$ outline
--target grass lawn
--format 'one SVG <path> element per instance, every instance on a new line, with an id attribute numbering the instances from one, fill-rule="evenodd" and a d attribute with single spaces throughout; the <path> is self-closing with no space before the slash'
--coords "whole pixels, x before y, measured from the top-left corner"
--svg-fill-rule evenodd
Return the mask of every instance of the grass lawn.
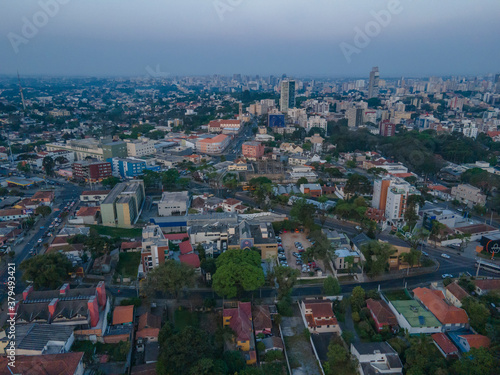
<path id="1" fill-rule="evenodd" d="M 175 325 L 177 329 L 181 330 L 188 326 L 197 327 L 199 326 L 199 318 L 197 313 L 193 313 L 188 310 L 184 309 L 179 309 L 175 310 L 174 315 Z"/>
<path id="2" fill-rule="evenodd" d="M 119 261 L 116 269 L 117 273 L 118 273 L 124 277 L 128 277 L 135 278 L 137 275 L 138 269 L 141 259 L 141 252 L 130 252 L 128 253 L 119 253 Z"/>
<path id="3" fill-rule="evenodd" d="M 142 236 L 142 228 L 120 228 L 110 227 L 99 225 L 90 225 L 90 227 L 96 230 L 99 235 L 114 237 L 127 238 L 127 239 L 132 238 L 138 238 Z"/>
<path id="4" fill-rule="evenodd" d="M 399 290 L 388 291 L 384 292 L 385 297 L 390 301 L 401 300 L 411 300 L 411 298 L 407 295 L 403 289 L 399 289 Z"/>

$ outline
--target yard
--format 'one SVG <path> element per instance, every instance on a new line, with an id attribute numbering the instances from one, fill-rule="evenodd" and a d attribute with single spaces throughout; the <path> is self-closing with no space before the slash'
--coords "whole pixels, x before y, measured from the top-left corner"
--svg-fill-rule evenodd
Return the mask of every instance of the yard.
<path id="1" fill-rule="evenodd" d="M 403 300 L 411 300 L 410 296 L 402 289 L 400 289 L 396 290 L 388 291 L 384 292 L 384 296 L 390 301 Z"/>
<path id="2" fill-rule="evenodd" d="M 124 277 L 136 278 L 138 273 L 138 267 L 140 263 L 141 259 L 141 252 L 131 252 L 127 253 L 119 253 L 119 261 L 116 270 L 116 272 Z"/>
<path id="3" fill-rule="evenodd" d="M 182 330 L 187 327 L 190 326 L 198 328 L 199 326 L 199 317 L 197 312 L 193 313 L 186 309 L 182 308 L 177 308 L 174 313 L 174 317 L 175 325 L 178 330 Z"/>
<path id="4" fill-rule="evenodd" d="M 123 239 L 138 238 L 142 236 L 142 228 L 120 228 L 110 227 L 99 225 L 90 225 L 90 227 L 96 230 L 99 235 L 107 236 L 112 237 L 118 237 Z"/>

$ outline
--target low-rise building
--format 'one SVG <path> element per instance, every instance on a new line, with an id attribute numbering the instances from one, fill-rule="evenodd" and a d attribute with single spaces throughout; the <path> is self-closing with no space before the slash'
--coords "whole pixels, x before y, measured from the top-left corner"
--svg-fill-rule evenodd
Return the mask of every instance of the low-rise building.
<path id="1" fill-rule="evenodd" d="M 80 195 L 80 201 L 84 202 L 89 203 L 92 205 L 95 205 L 100 204 L 104 201 L 108 194 L 109 194 L 110 190 L 90 190 L 88 191 L 83 191 Z"/>
<path id="2" fill-rule="evenodd" d="M 407 330 L 409 334 L 428 334 L 442 332 L 442 325 L 436 317 L 431 312 L 427 310 L 416 300 L 396 300 L 394 301 L 386 301 L 389 307 L 396 317 L 397 320 L 400 327 Z"/>
<path id="3" fill-rule="evenodd" d="M 484 205 L 486 202 L 486 195 L 481 193 L 481 190 L 469 184 L 461 184 L 456 186 L 452 187 L 451 194 L 452 198 L 455 199 L 471 208 L 475 205 L 479 204 L 480 205 Z"/>
<path id="4" fill-rule="evenodd" d="M 29 355 L 22 355 L 16 356 L 15 365 L 15 373 L 29 375 L 41 374 L 52 375 L 83 375 L 85 370 L 83 356 L 84 358 L 84 352 L 71 352 L 69 353 L 65 353 L 49 354 L 37 356 Z M 5 355 L 0 358 L 0 368 L 5 369 L 0 371 L 2 375 L 12 374 L 6 370 L 10 361 Z"/>
<path id="5" fill-rule="evenodd" d="M 144 182 L 141 180 L 132 180 L 134 181 L 120 183 L 115 186 L 100 205 L 102 221 L 103 225 L 122 227 L 130 227 L 138 220 L 145 198 Z"/>
<path id="6" fill-rule="evenodd" d="M 380 332 L 386 327 L 394 331 L 398 328 L 398 322 L 395 315 L 391 310 L 386 302 L 382 300 L 376 300 L 369 298 L 366 302 L 371 315 L 374 320 L 377 331 Z"/>
<path id="7" fill-rule="evenodd" d="M 185 215 L 188 209 L 189 203 L 189 191 L 184 191 L 182 192 L 163 192 L 161 200 L 158 203 L 158 212 L 159 216 L 180 216 Z"/>
<path id="8" fill-rule="evenodd" d="M 445 297 L 448 302 L 454 306 L 458 308 L 462 307 L 462 303 L 463 299 L 469 296 L 469 292 L 468 294 L 456 281 L 451 283 L 445 287 Z"/>
<path id="9" fill-rule="evenodd" d="M 308 194 L 312 197 L 320 197 L 322 194 L 322 188 L 320 184 L 301 184 L 300 187 L 300 192 L 303 194 Z"/>
<path id="10" fill-rule="evenodd" d="M 264 145 L 258 142 L 244 142 L 242 145 L 242 155 L 248 159 L 256 160 L 261 158 L 264 154 Z"/>
<path id="11" fill-rule="evenodd" d="M 308 328 L 311 333 L 335 333 L 340 335 L 342 332 L 332 308 L 332 303 L 328 300 L 320 300 L 310 299 L 301 301 L 301 312 Z"/>
<path id="12" fill-rule="evenodd" d="M 250 302 L 238 302 L 237 307 L 225 309 L 223 311 L 223 326 L 229 326 L 234 331 L 235 337 L 235 342 L 237 349 L 243 352 L 247 364 L 250 365 L 256 362 L 256 356 L 254 335 L 252 325 L 252 310 Z"/>
<path id="13" fill-rule="evenodd" d="M 361 375 L 388 374 L 403 375 L 403 365 L 396 351 L 386 342 L 372 342 L 370 343 L 351 343 L 351 354 L 358 360 L 358 370 Z"/>
<path id="14" fill-rule="evenodd" d="M 448 337 L 443 333 L 435 333 L 431 335 L 431 336 L 435 345 L 444 357 L 448 359 L 449 358 L 457 357 L 459 353 L 458 349 Z"/>
<path id="15" fill-rule="evenodd" d="M 196 144 L 196 147 L 199 152 L 207 154 L 219 154 L 223 152 L 227 147 L 231 140 L 231 136 L 220 134 L 212 138 L 206 138 L 198 140 Z"/>

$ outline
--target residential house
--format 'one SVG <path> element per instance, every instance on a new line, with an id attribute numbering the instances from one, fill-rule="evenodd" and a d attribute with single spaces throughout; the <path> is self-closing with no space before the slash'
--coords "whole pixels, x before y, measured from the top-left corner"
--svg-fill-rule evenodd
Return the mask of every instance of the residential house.
<path id="1" fill-rule="evenodd" d="M 266 337 L 259 342 L 262 342 L 265 346 L 265 348 L 264 352 L 266 353 L 269 351 L 276 350 L 283 351 L 284 349 L 283 341 L 282 341 L 281 337 L 273 336 L 269 337 Z"/>
<path id="2" fill-rule="evenodd" d="M 228 326 L 234 331 L 237 350 L 244 352 L 246 363 L 250 365 L 256 363 L 256 355 L 254 337 L 252 325 L 252 319 L 251 302 L 238 302 L 237 307 L 223 310 L 223 325 Z"/>
<path id="3" fill-rule="evenodd" d="M 392 374 L 403 375 L 403 365 L 396 351 L 386 342 L 371 342 L 369 343 L 351 343 L 351 354 L 358 360 L 358 370 L 361 375 Z"/>
<path id="4" fill-rule="evenodd" d="M 442 331 L 442 325 L 436 317 L 431 312 L 427 310 L 416 300 L 399 300 L 389 301 L 383 298 L 396 317 L 399 326 L 402 328 L 407 330 L 409 334 L 428 334 L 437 333 Z"/>
<path id="5" fill-rule="evenodd" d="M 444 357 L 448 359 L 453 357 L 457 357 L 459 352 L 458 348 L 454 345 L 452 341 L 443 333 L 435 333 L 431 335 L 431 336 L 435 345 Z"/>
<path id="6" fill-rule="evenodd" d="M 129 242 L 122 242 L 121 244 L 120 251 L 123 252 L 140 252 L 142 249 L 142 241 L 133 241 Z"/>
<path id="7" fill-rule="evenodd" d="M 42 374 L 47 375 L 83 375 L 84 371 L 83 352 L 72 352 L 68 353 L 48 354 L 39 356 L 25 355 L 16 356 L 14 372 L 11 372 L 7 364 L 11 361 L 5 356 L 0 357 L 0 375 L 12 375 L 12 373 L 27 375 L 38 375 Z"/>
<path id="8" fill-rule="evenodd" d="M 158 341 L 158 337 L 161 326 L 161 317 L 152 314 L 147 312 L 139 316 L 139 320 L 138 327 L 136 335 L 136 339 L 144 339 L 150 341 Z"/>
<path id="9" fill-rule="evenodd" d="M 83 191 L 80 195 L 80 201 L 88 203 L 91 205 L 100 205 L 106 198 L 110 191 L 111 190 L 92 190 L 88 191 Z"/>
<path id="10" fill-rule="evenodd" d="M 469 292 L 468 294 L 456 281 L 452 283 L 451 283 L 445 287 L 445 296 L 446 300 L 454 306 L 458 308 L 462 307 L 462 303 L 463 299 L 469 296 Z"/>
<path id="11" fill-rule="evenodd" d="M 312 197 L 320 197 L 322 194 L 322 188 L 320 184 L 301 184 L 300 186 L 300 190 L 302 194 L 308 194 Z"/>
<path id="12" fill-rule="evenodd" d="M 41 191 L 37 191 L 31 198 L 31 200 L 38 203 L 42 205 L 51 206 L 51 205 L 55 198 L 55 192 L 52 190 L 43 190 Z"/>
<path id="13" fill-rule="evenodd" d="M 371 315 L 374 320 L 377 331 L 380 332 L 386 327 L 390 329 L 394 330 L 398 328 L 398 322 L 396 317 L 389 307 L 385 301 L 372 299 L 370 297 L 366 302 Z"/>
<path id="14" fill-rule="evenodd" d="M 108 327 L 108 329 L 104 337 L 104 343 L 118 343 L 121 341 L 131 341 L 133 337 L 134 325 L 134 305 L 129 305 L 125 306 L 115 306 L 112 317 L 112 325 Z"/>
<path id="15" fill-rule="evenodd" d="M 347 269 L 354 266 L 354 265 L 359 263 L 360 259 L 360 255 L 358 253 L 347 248 L 340 248 L 335 251 L 335 258 L 333 261 L 334 266 L 336 270 L 340 270 Z M 350 257 L 352 257 L 352 262 L 348 262 L 345 260 L 349 260 Z"/>
<path id="16" fill-rule="evenodd" d="M 444 330 L 457 330 L 468 327 L 469 323 L 469 319 L 465 310 L 456 307 L 452 305 L 448 305 L 442 292 L 438 290 L 433 290 L 426 288 L 419 288 L 413 289 L 414 297 L 424 305 L 442 324 Z"/>
<path id="17" fill-rule="evenodd" d="M 253 314 L 253 319 L 255 335 L 257 336 L 260 334 L 268 335 L 271 334 L 272 327 L 272 323 L 270 310 L 268 305 L 258 305 L 253 308 L 252 316 Z"/>
<path id="18" fill-rule="evenodd" d="M 474 280 L 475 288 L 476 286 L 475 291 L 478 295 L 482 295 L 486 294 L 491 291 L 499 291 L 500 289 L 500 279 L 486 279 L 482 280 Z"/>
<path id="19" fill-rule="evenodd" d="M 486 336 L 478 334 L 469 334 L 465 335 L 458 335 L 460 345 L 464 350 L 465 352 L 469 352 L 472 347 L 478 349 L 483 347 L 488 348 L 491 343 L 490 339 Z"/>
<path id="20" fill-rule="evenodd" d="M 87 225 L 98 224 L 100 221 L 100 207 L 97 206 L 93 207 L 88 207 L 84 206 L 79 209 L 75 215 L 79 222 L 77 223 L 81 224 L 85 224 Z"/>
<path id="21" fill-rule="evenodd" d="M 311 333 L 334 333 L 341 334 L 341 329 L 335 316 L 332 309 L 332 303 L 327 300 L 306 299 L 301 302 L 301 311 L 303 318 L 307 325 L 307 327 Z"/>
<path id="22" fill-rule="evenodd" d="M 27 210 L 21 209 L 4 209 L 0 210 L 0 221 L 6 221 L 19 220 L 25 218 L 29 216 L 26 211 Z"/>

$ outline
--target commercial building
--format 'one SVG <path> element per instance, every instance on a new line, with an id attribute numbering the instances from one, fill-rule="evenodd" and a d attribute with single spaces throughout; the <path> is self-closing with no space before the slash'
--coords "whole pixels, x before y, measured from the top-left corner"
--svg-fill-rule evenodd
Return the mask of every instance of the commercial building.
<path id="1" fill-rule="evenodd" d="M 273 227 L 270 223 L 253 224 L 244 220 L 236 226 L 230 227 L 228 231 L 229 235 L 227 240 L 229 249 L 250 249 L 254 247 L 258 248 L 261 252 L 261 257 L 263 260 L 271 258 L 276 258 L 278 249 L 277 242 Z"/>
<path id="2" fill-rule="evenodd" d="M 379 134 L 384 137 L 388 137 L 396 135 L 395 134 L 396 126 L 397 125 L 388 120 L 384 120 L 380 122 L 379 129 Z"/>
<path id="3" fill-rule="evenodd" d="M 469 184 L 461 184 L 456 186 L 452 187 L 451 194 L 452 198 L 456 199 L 465 204 L 471 208 L 475 205 L 479 204 L 480 205 L 484 205 L 486 202 L 486 195 L 482 194 L 480 189 L 473 186 Z"/>
<path id="4" fill-rule="evenodd" d="M 442 326 L 438 319 L 429 311 L 424 308 L 417 300 L 397 300 L 395 301 L 386 301 L 389 307 L 396 317 L 397 320 L 400 327 L 407 330 L 409 334 L 427 334 L 442 332 Z"/>
<path id="5" fill-rule="evenodd" d="M 185 215 L 188 209 L 189 203 L 189 194 L 186 190 L 182 192 L 163 192 L 161 200 L 158 203 L 158 212 L 159 216 L 178 216 Z"/>
<path id="6" fill-rule="evenodd" d="M 242 152 L 243 156 L 249 159 L 253 159 L 255 160 L 261 158 L 264 154 L 264 145 L 258 142 L 244 142 L 242 145 Z"/>
<path id="7" fill-rule="evenodd" d="M 102 150 L 103 160 L 109 161 L 109 159 L 117 157 L 123 158 L 127 157 L 127 146 L 126 142 L 120 141 L 112 141 L 110 142 L 102 142 L 101 144 Z"/>
<path id="8" fill-rule="evenodd" d="M 160 172 L 161 170 L 160 166 L 154 164 L 154 159 L 147 160 L 130 157 L 128 158 L 115 158 L 111 159 L 112 163 L 112 170 L 114 175 L 123 178 L 133 178 L 142 175 L 146 169 L 151 171 Z"/>
<path id="9" fill-rule="evenodd" d="M 385 217 L 389 224 L 399 224 L 404 221 L 404 217 L 407 207 L 407 200 L 410 195 L 416 195 L 420 194 L 418 190 L 404 179 L 392 177 L 385 177 L 381 179 L 375 180 L 372 203 L 372 207 L 384 211 Z M 418 207 L 416 207 L 416 212 L 418 212 Z"/>
<path id="10" fill-rule="evenodd" d="M 103 225 L 122 227 L 130 227 L 136 222 L 140 214 L 145 197 L 144 181 L 140 180 L 135 180 L 130 182 L 123 182 L 116 185 L 101 204 L 101 214 Z"/>
<path id="11" fill-rule="evenodd" d="M 389 307 L 385 301 L 372 299 L 371 298 L 366 301 L 367 303 L 367 307 L 370 311 L 371 316 L 374 320 L 377 331 L 380 332 L 386 327 L 390 329 L 394 330 L 398 328 L 398 322 L 394 314 Z"/>
<path id="12" fill-rule="evenodd" d="M 288 113 L 288 108 L 295 108 L 295 81 L 291 80 L 283 80 L 281 83 L 280 107 L 281 113 Z"/>
<path id="13" fill-rule="evenodd" d="M 268 127 L 274 128 L 272 127 L 281 128 L 285 128 L 286 125 L 285 120 L 285 116 L 284 114 L 270 113 L 268 116 Z"/>
<path id="14" fill-rule="evenodd" d="M 199 152 L 207 154 L 219 154 L 223 152 L 229 144 L 232 138 L 224 134 L 220 134 L 212 138 L 206 138 L 198 140 L 196 144 L 196 147 Z"/>
<path id="15" fill-rule="evenodd" d="M 132 157 L 139 157 L 151 155 L 156 153 L 155 142 L 150 140 L 132 140 L 126 142 L 127 154 Z"/>
<path id="16" fill-rule="evenodd" d="M 89 190 L 87 191 L 83 191 L 80 195 L 80 201 L 93 204 L 100 204 L 106 198 L 110 191 L 111 190 Z"/>
<path id="17" fill-rule="evenodd" d="M 65 143 L 50 143 L 46 144 L 47 151 L 51 152 L 64 150 L 65 151 L 74 153 L 75 157 L 75 160 L 84 160 L 88 157 L 94 158 L 98 160 L 105 161 L 110 158 L 117 157 L 127 157 L 127 148 L 125 142 L 121 141 L 97 140 L 93 138 L 84 138 L 86 139 L 70 140 Z"/>
<path id="18" fill-rule="evenodd" d="M 209 122 L 208 127 L 208 131 L 211 133 L 235 134 L 241 130 L 241 120 L 219 119 L 217 120 L 213 120 Z"/>
<path id="19" fill-rule="evenodd" d="M 112 170 L 111 163 L 103 161 L 92 161 L 82 160 L 74 163 L 72 167 L 74 179 L 87 182 L 99 182 L 106 178 L 112 176 Z"/>

